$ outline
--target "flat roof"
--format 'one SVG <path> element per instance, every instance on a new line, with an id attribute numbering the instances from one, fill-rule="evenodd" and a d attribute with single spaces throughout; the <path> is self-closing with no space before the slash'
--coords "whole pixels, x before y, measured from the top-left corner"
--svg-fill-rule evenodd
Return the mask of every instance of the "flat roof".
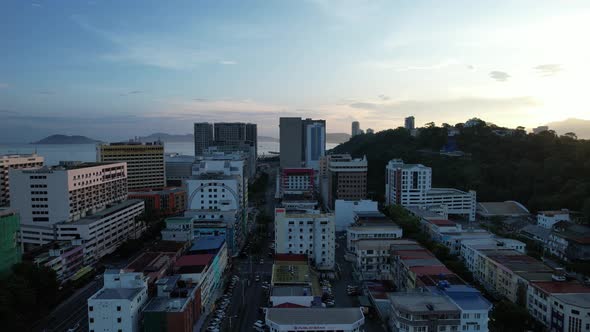
<path id="1" fill-rule="evenodd" d="M 92 214 L 78 220 L 70 222 L 59 223 L 61 224 L 70 225 L 84 225 L 91 224 L 110 215 L 130 207 L 139 203 L 143 204 L 143 200 L 135 199 L 128 199 Z"/>
<path id="2" fill-rule="evenodd" d="M 568 293 L 590 293 L 590 288 L 578 282 L 566 282 L 550 281 L 545 282 L 533 282 L 533 285 L 547 293 L 553 294 L 557 294 L 559 293 L 563 294 Z"/>
<path id="3" fill-rule="evenodd" d="M 561 301 L 569 304 L 572 305 L 585 308 L 590 308 L 590 294 L 585 293 L 583 294 L 557 294 L 553 295 L 553 296 Z"/>
<path id="4" fill-rule="evenodd" d="M 352 307 L 348 308 L 268 308 L 266 315 L 266 319 L 276 324 L 283 325 L 329 325 L 352 324 L 356 323 L 364 319 L 361 309 L 357 307 Z"/>
<path id="5" fill-rule="evenodd" d="M 211 254 L 198 254 L 196 255 L 186 255 L 182 256 L 176 261 L 175 266 L 176 267 L 195 266 L 207 266 L 213 259 L 215 255 Z"/>
<path id="6" fill-rule="evenodd" d="M 456 223 L 449 220 L 443 219 L 429 219 L 428 222 L 437 226 L 456 226 Z"/>
<path id="7" fill-rule="evenodd" d="M 103 288 L 96 293 L 92 298 L 95 299 L 101 299 L 105 300 L 114 299 L 125 299 L 132 300 L 144 289 L 140 288 Z"/>
<path id="8" fill-rule="evenodd" d="M 186 297 L 177 297 L 173 298 L 165 297 L 153 297 L 147 304 L 143 310 L 145 312 L 179 312 L 183 311 L 184 307 L 190 298 Z"/>
<path id="9" fill-rule="evenodd" d="M 395 239 L 363 239 L 355 241 L 356 245 L 359 250 L 368 249 L 372 249 L 389 250 L 391 245 Z"/>
<path id="10" fill-rule="evenodd" d="M 488 215 L 527 215 L 531 213 L 521 204 L 515 201 L 505 201 L 503 202 L 479 202 L 477 205 L 479 212 Z"/>
<path id="11" fill-rule="evenodd" d="M 0 207 L 0 217 L 13 215 L 16 214 L 16 211 L 7 207 L 6 208 L 2 207 L 1 209 Z"/>
<path id="12" fill-rule="evenodd" d="M 272 271 L 272 284 L 307 284 L 311 282 L 311 275 L 309 267 L 305 264 L 280 264 L 274 263 Z"/>
<path id="13" fill-rule="evenodd" d="M 388 296 L 393 306 L 401 309 L 407 312 L 418 313 L 431 313 L 434 311 L 455 312 L 459 312 L 460 310 L 457 305 L 453 304 L 449 299 L 440 295 L 426 292 L 395 292 L 393 293 L 389 293 Z"/>
<path id="14" fill-rule="evenodd" d="M 200 237 L 192 241 L 192 245 L 189 251 L 212 250 L 221 248 L 225 242 L 225 236 L 206 236 L 204 237 Z"/>
<path id="15" fill-rule="evenodd" d="M 470 286 L 462 285 L 456 286 L 451 286 L 442 290 L 435 288 L 441 294 L 445 294 L 459 307 L 464 310 L 489 310 L 492 308 L 492 304 L 488 300 L 484 298 L 478 290 Z"/>

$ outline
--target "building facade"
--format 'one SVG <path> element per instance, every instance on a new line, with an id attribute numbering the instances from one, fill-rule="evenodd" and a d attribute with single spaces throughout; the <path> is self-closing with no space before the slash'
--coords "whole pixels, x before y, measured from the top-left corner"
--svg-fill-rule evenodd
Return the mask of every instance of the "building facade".
<path id="1" fill-rule="evenodd" d="M 280 130 L 280 168 L 299 168 L 303 166 L 303 124 L 301 118 L 295 117 L 281 117 L 279 126 Z"/>
<path id="2" fill-rule="evenodd" d="M 271 332 L 277 332 L 300 331 L 304 332 L 325 331 L 360 332 L 365 321 L 364 315 L 359 307 L 352 307 L 350 308 L 270 308 L 266 310 L 265 321 Z"/>
<path id="3" fill-rule="evenodd" d="M 355 219 L 356 212 L 378 212 L 378 204 L 376 201 L 368 200 L 359 200 L 355 201 L 341 200 L 335 200 L 335 215 L 336 231 L 345 231 L 350 225 L 354 223 Z"/>
<path id="4" fill-rule="evenodd" d="M 222 222 L 228 225 L 228 247 L 232 256 L 237 255 L 244 242 L 248 227 L 247 222 L 248 191 L 247 186 L 248 180 L 244 173 L 244 160 L 228 160 L 211 158 L 201 160 L 194 166 L 192 179 L 186 180 L 186 190 L 188 195 L 186 217 L 196 217 L 201 222 Z"/>
<path id="5" fill-rule="evenodd" d="M 411 131 L 415 129 L 415 120 L 414 116 L 410 116 L 405 118 L 404 125 L 405 129 L 409 130 Z"/>
<path id="6" fill-rule="evenodd" d="M 297 210 L 288 210 L 284 208 L 275 208 L 275 254 L 306 254 L 313 263 L 318 269 L 329 270 L 334 269 L 335 259 L 335 235 L 334 214 L 330 213 L 323 213 L 318 210 L 309 210 L 305 211 Z"/>
<path id="7" fill-rule="evenodd" d="M 391 293 L 388 295 L 391 305 L 391 315 L 389 321 L 389 329 L 394 332 L 441 331 L 459 331 L 461 320 L 461 312 L 459 308 L 448 299 L 443 296 L 435 294 L 415 292 L 416 293 L 401 293 Z"/>
<path id="8" fill-rule="evenodd" d="M 104 287 L 88 299 L 88 330 L 98 332 L 111 332 L 115 331 L 126 332 L 137 332 L 141 331 L 142 312 L 141 311 L 148 299 L 148 289 L 147 280 L 142 273 L 126 273 L 116 270 L 107 270 L 104 275 Z"/>
<path id="9" fill-rule="evenodd" d="M 57 280 L 63 282 L 70 280 L 75 275 L 78 270 L 84 266 L 84 246 L 78 241 L 58 241 L 50 245 L 50 247 L 46 251 L 34 257 L 33 263 L 38 266 L 44 266 L 55 271 Z"/>
<path id="10" fill-rule="evenodd" d="M 448 214 L 464 215 L 471 221 L 475 221 L 476 211 L 476 195 L 475 191 L 464 192 L 460 190 L 449 188 L 432 188 L 432 172 L 431 168 L 420 164 L 405 164 L 401 159 L 393 159 L 388 164 L 386 168 L 386 204 L 389 205 L 397 204 L 406 207 L 416 207 L 421 208 L 431 206 L 438 206 L 443 205 L 447 208 Z"/>
<path id="11" fill-rule="evenodd" d="M 166 185 L 169 186 L 182 186 L 183 181 L 191 177 L 193 164 L 195 163 L 195 157 L 191 156 L 176 154 L 165 154 L 165 163 Z"/>
<path id="12" fill-rule="evenodd" d="M 13 210 L 6 208 L 0 208 L 0 277 L 6 275 L 11 271 L 12 265 L 19 263 L 21 260 L 21 253 L 20 248 L 17 244 L 17 240 L 19 227 L 19 215 Z"/>
<path id="13" fill-rule="evenodd" d="M 183 188 L 175 187 L 167 187 L 163 188 L 159 188 L 140 190 L 129 192 L 128 197 L 130 199 L 140 199 L 144 201 L 146 214 L 153 216 L 168 216 L 182 214 L 186 209 L 186 192 Z"/>
<path id="14" fill-rule="evenodd" d="M 314 170 L 311 168 L 282 168 L 280 175 L 280 184 L 279 188 L 281 194 L 311 194 L 315 193 L 316 183 L 314 174 Z"/>
<path id="15" fill-rule="evenodd" d="M 102 162 L 125 162 L 127 165 L 127 178 L 128 188 L 132 190 L 150 188 L 161 188 L 166 186 L 166 182 L 164 156 L 164 146 L 162 142 L 151 142 L 147 143 L 133 142 L 123 142 L 119 143 L 103 144 L 97 146 L 97 161 Z"/>
<path id="16" fill-rule="evenodd" d="M 11 197 L 11 206 L 20 213 L 21 223 L 19 241 L 26 246 L 39 246 L 57 239 L 56 224 L 73 222 L 92 214 L 103 209 L 108 205 L 123 201 L 127 198 L 127 171 L 125 163 L 83 163 L 67 166 L 45 167 L 34 170 L 10 170 L 12 184 Z"/>
<path id="17" fill-rule="evenodd" d="M 560 211 L 539 211 L 537 215 L 537 224 L 542 227 L 549 229 L 552 229 L 555 224 L 562 221 L 570 222 L 570 215 L 568 210 L 562 210 Z"/>
<path id="18" fill-rule="evenodd" d="M 361 134 L 360 123 L 357 121 L 353 121 L 351 124 L 351 136 L 353 137 Z"/>
<path id="19" fill-rule="evenodd" d="M 356 201 L 366 199 L 367 195 L 367 177 L 368 165 L 366 157 L 356 159 L 347 154 L 333 155 L 326 156 L 327 160 L 326 174 L 321 176 L 322 186 L 321 192 L 325 203 L 330 209 L 334 209 L 336 200 Z"/>
<path id="20" fill-rule="evenodd" d="M 319 162 L 322 157 L 325 156 L 326 136 L 326 124 L 325 120 L 319 120 L 305 119 L 303 122 L 303 131 L 304 129 L 303 139 L 304 159 L 305 167 L 314 169 L 316 172 L 319 171 Z"/>
<path id="21" fill-rule="evenodd" d="M 194 155 L 199 156 L 203 155 L 203 152 L 207 150 L 211 144 L 213 140 L 213 125 L 209 123 L 203 122 L 205 123 L 194 123 L 194 144 L 195 150 Z"/>
<path id="22" fill-rule="evenodd" d="M 35 154 L 29 155 L 0 155 L 0 207 L 9 205 L 10 201 L 10 192 L 9 169 L 33 169 L 42 167 L 44 163 L 44 158 Z"/>

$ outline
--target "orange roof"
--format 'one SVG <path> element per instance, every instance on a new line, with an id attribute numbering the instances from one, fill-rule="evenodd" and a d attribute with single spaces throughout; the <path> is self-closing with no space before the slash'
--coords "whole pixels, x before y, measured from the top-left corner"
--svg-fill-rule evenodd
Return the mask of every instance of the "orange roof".
<path id="1" fill-rule="evenodd" d="M 547 293 L 590 293 L 590 288 L 578 282 L 565 282 L 549 281 L 544 282 L 534 282 L 533 285 Z"/>

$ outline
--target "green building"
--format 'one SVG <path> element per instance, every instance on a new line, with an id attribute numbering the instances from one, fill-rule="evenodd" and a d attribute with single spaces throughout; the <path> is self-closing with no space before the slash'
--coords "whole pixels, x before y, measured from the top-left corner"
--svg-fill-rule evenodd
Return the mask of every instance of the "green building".
<path id="1" fill-rule="evenodd" d="M 19 223 L 20 219 L 18 214 L 12 210 L 5 208 L 0 208 L 0 276 L 4 276 L 10 272 L 12 265 L 21 262 L 21 251 L 17 244 L 17 234 L 19 227 Z"/>

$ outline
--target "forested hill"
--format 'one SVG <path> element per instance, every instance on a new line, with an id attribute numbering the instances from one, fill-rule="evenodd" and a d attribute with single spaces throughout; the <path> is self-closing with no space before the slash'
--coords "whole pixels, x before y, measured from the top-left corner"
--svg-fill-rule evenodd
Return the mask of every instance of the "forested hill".
<path id="1" fill-rule="evenodd" d="M 590 219 L 590 140 L 577 140 L 574 134 L 559 137 L 552 131 L 536 134 L 528 134 L 521 128 L 503 136 L 497 134 L 499 128 L 481 124 L 475 127 L 456 127 L 461 131 L 454 137 L 458 149 L 466 153 L 465 157 L 450 157 L 437 153 L 448 143 L 448 127 L 437 127 L 433 125 L 427 128 L 421 128 L 419 137 L 412 137 L 407 129 L 401 128 L 379 132 L 371 135 L 357 135 L 349 141 L 336 147 L 333 153 L 351 153 L 355 158 L 366 154 L 369 166 L 368 187 L 377 199 L 383 199 L 384 187 L 385 166 L 390 159 L 401 158 L 407 163 L 421 163 L 433 168 L 433 186 L 442 187 L 453 187 L 465 190 L 472 189 L 477 190 L 477 201 L 493 201 L 516 200 L 524 204 L 532 211 L 565 208 L 581 211 Z"/>

